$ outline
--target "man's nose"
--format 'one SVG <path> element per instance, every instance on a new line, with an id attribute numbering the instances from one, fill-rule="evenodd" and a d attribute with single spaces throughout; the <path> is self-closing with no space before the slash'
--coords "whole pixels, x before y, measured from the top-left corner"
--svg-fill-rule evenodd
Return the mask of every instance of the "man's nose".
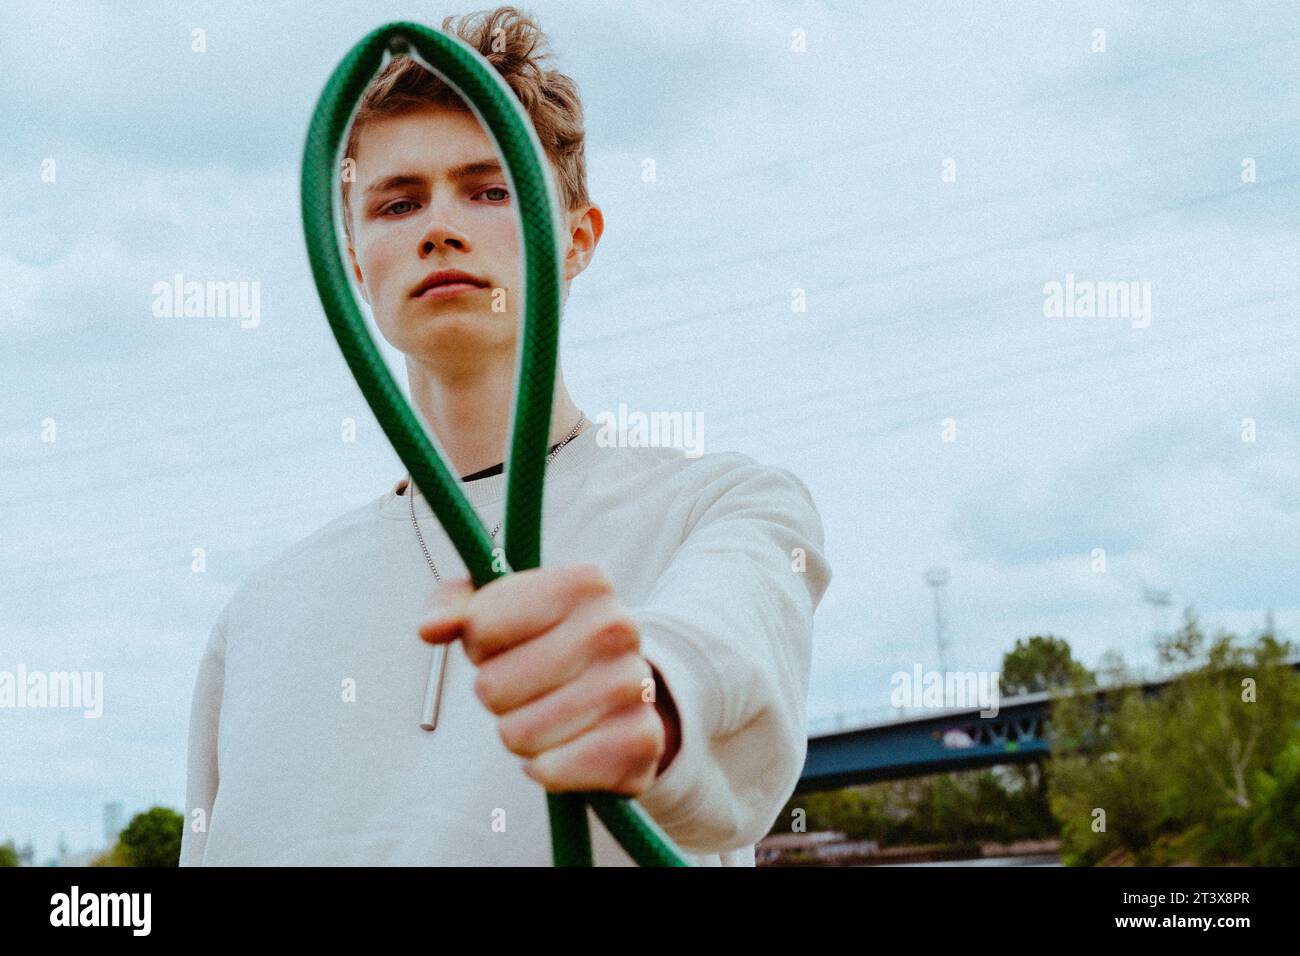
<path id="1" fill-rule="evenodd" d="M 442 249 L 452 249 L 466 252 L 469 248 L 469 238 L 454 227 L 443 213 L 437 210 L 431 210 L 432 214 L 428 225 L 419 240 L 419 252 L 422 257 L 427 257 Z"/>

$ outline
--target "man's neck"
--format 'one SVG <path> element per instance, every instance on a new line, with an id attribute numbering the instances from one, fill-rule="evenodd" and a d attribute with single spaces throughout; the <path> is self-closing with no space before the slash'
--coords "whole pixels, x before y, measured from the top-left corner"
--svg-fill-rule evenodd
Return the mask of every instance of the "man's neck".
<path id="1" fill-rule="evenodd" d="M 514 393 L 514 368 L 486 362 L 483 368 L 456 375 L 438 375 L 408 356 L 407 366 L 412 402 L 417 414 L 435 435 L 456 475 L 469 475 L 501 463 L 505 458 Z M 581 414 L 565 388 L 558 363 L 548 446 L 564 441 Z"/>

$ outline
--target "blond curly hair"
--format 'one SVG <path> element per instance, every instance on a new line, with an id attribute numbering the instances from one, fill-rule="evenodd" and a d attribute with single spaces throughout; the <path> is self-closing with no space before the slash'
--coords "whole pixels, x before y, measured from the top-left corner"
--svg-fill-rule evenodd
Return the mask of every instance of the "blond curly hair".
<path id="1" fill-rule="evenodd" d="M 571 78 L 555 70 L 543 68 L 542 61 L 553 59 L 546 37 L 533 16 L 512 6 L 497 7 L 443 20 L 440 30 L 461 38 L 483 55 L 506 81 L 527 112 L 554 172 L 561 207 L 567 212 L 591 202 L 587 191 L 583 113 L 578 87 Z M 432 105 L 469 112 L 468 106 L 452 88 L 409 56 L 397 56 L 368 84 L 354 117 L 343 156 L 354 158 L 361 134 L 369 123 Z M 350 177 L 343 177 L 342 189 L 345 228 L 351 241 Z"/>

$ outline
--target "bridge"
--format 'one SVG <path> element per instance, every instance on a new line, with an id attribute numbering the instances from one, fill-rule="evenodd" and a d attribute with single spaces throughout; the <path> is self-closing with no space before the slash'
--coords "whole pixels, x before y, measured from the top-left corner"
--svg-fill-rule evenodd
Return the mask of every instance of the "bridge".
<path id="1" fill-rule="evenodd" d="M 981 717 L 979 708 L 951 709 L 929 715 L 810 735 L 805 765 L 794 793 L 813 792 L 867 783 L 1044 759 L 1050 753 L 1049 726 L 1051 696 L 1048 692 L 1003 699 L 994 716 Z M 1148 697 L 1159 694 L 1172 679 L 1146 681 L 1132 685 Z M 1126 688 L 1107 688 L 1088 692 L 1102 707 Z M 1300 671 L 1300 660 L 1289 664 Z"/>
<path id="2" fill-rule="evenodd" d="M 866 783 L 1043 759 L 1051 750 L 1046 735 L 1051 695 L 1043 693 L 1004 700 L 994 717 L 980 717 L 980 709 L 946 710 L 937 714 L 810 736 L 804 770 L 794 792 L 813 792 Z"/>

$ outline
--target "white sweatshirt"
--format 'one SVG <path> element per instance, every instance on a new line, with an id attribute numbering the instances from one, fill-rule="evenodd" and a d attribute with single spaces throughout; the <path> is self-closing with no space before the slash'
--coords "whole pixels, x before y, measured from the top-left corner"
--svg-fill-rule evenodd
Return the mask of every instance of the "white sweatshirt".
<path id="1" fill-rule="evenodd" d="M 195 685 L 189 734 L 187 809 L 180 865 L 551 865 L 546 794 L 500 740 L 495 717 L 473 693 L 474 668 L 457 640 L 450 645 L 438 726 L 431 733 L 418 726 L 434 649 L 416 635 L 424 600 L 435 582 L 420 547 L 398 482 L 390 492 L 330 522 L 249 575 L 226 604 L 211 632 Z M 603 569 L 640 630 L 642 653 L 658 670 L 676 704 L 681 722 L 680 751 L 637 803 L 699 865 L 754 865 L 754 843 L 768 832 L 797 783 L 806 753 L 806 713 L 814 612 L 830 582 L 821 521 L 807 487 L 793 474 L 730 451 L 691 458 L 679 448 L 617 447 L 591 426 L 564 447 L 547 468 L 542 519 L 544 564 L 593 562 Z M 444 581 L 467 572 L 423 497 L 416 495 L 421 531 Z M 505 475 L 497 474 L 460 485 L 488 530 L 503 518 Z M 589 809 L 595 864 L 630 865 L 631 861 Z"/>

